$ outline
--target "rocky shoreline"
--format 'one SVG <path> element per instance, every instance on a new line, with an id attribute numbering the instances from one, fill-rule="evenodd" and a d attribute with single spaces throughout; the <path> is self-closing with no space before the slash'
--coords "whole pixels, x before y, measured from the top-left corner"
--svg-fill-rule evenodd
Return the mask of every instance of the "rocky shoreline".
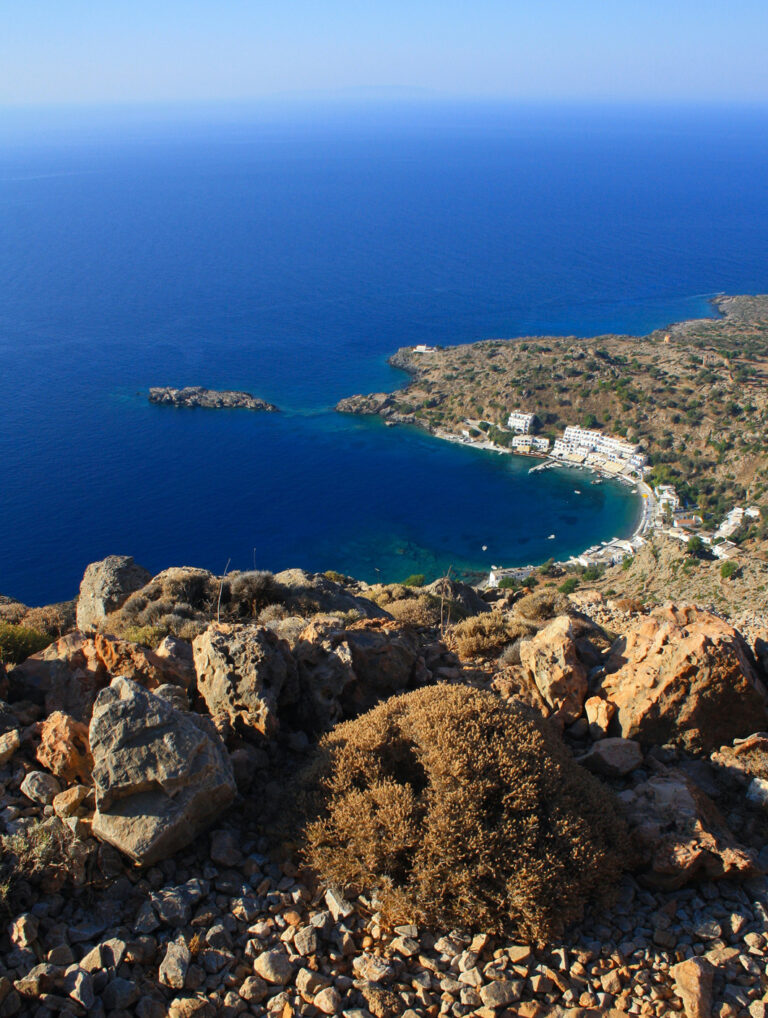
<path id="1" fill-rule="evenodd" d="M 525 1018 L 684 1014 L 701 1018 L 764 1018 L 768 1013 L 768 630 L 742 635 L 713 614 L 687 605 L 649 610 L 581 592 L 568 599 L 551 586 L 527 595 L 442 581 L 425 588 L 369 586 L 344 577 L 255 573 L 215 577 L 200 569 L 170 569 L 153 578 L 128 558 L 115 556 L 87 568 L 77 605 L 77 629 L 0 670 L 1 890 L 10 921 L 0 940 L 0 1016 L 64 1014 L 126 1018 L 343 1015 L 347 1018 Z M 331 885 L 307 865 L 291 825 L 285 781 L 317 759 L 319 737 L 343 722 L 364 724 L 373 705 L 431 690 L 439 702 L 465 689 L 532 718 L 573 774 L 595 775 L 631 834 L 632 850 L 610 906 L 594 907 L 560 934 L 538 939 L 481 927 L 458 929 L 387 911 L 376 887 Z M 554 887 L 564 912 L 570 912 L 572 888 Z"/>
<path id="2" fill-rule="evenodd" d="M 182 388 L 164 387 L 151 387 L 148 394 L 149 402 L 160 405 L 189 408 L 196 407 L 211 409 L 244 409 L 274 413 L 279 411 L 278 407 L 245 391 L 223 390 L 214 390 L 202 387 L 186 387 Z"/>

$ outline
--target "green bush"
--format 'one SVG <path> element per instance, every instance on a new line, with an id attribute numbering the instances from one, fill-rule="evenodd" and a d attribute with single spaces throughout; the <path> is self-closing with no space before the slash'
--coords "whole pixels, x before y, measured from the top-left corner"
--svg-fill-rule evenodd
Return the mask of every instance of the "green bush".
<path id="1" fill-rule="evenodd" d="M 506 589 L 515 590 L 519 589 L 521 585 L 518 580 L 510 576 L 506 576 L 501 579 L 498 585 L 499 589 Z"/>
<path id="2" fill-rule="evenodd" d="M 491 692 L 441 684 L 394 697 L 359 718 L 337 727 L 323 739 L 303 781 L 307 860 L 326 883 L 379 891 L 386 921 L 415 922 L 487 932 L 512 932 L 521 938 L 546 940 L 582 915 L 585 906 L 609 899 L 628 860 L 627 833 L 611 792 L 574 762 L 557 735 L 534 712 L 515 701 L 504 701 Z"/>
<path id="3" fill-rule="evenodd" d="M 523 579 L 522 584 L 525 588 L 532 589 L 538 585 L 538 581 L 535 575 L 532 573 Z"/>
<path id="4" fill-rule="evenodd" d="M 52 642 L 51 637 L 36 630 L 19 625 L 0 621 L 0 661 L 6 664 L 17 664 L 48 646 Z"/>
<path id="5" fill-rule="evenodd" d="M 575 577 L 568 577 L 558 588 L 559 592 L 565 595 L 573 593 L 579 585 L 579 580 Z"/>
<path id="6" fill-rule="evenodd" d="M 602 573 L 602 568 L 596 565 L 592 565 L 585 568 L 582 574 L 582 578 L 587 581 L 593 581 L 598 579 Z"/>
<path id="7" fill-rule="evenodd" d="M 425 583 L 425 574 L 412 574 L 403 581 L 403 585 L 407 587 L 422 587 Z"/>
<path id="8" fill-rule="evenodd" d="M 688 554 L 693 557 L 699 557 L 703 554 L 704 548 L 703 542 L 697 534 L 688 539 L 686 547 Z"/>
<path id="9" fill-rule="evenodd" d="M 723 562 L 720 568 L 720 574 L 723 579 L 729 579 L 735 577 L 739 570 L 738 564 L 733 561 L 729 560 Z"/>

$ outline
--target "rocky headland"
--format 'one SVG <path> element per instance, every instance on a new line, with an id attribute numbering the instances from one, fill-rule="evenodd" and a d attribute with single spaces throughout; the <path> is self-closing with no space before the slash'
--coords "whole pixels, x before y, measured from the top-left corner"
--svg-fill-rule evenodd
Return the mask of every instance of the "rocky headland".
<path id="1" fill-rule="evenodd" d="M 219 577 L 198 568 L 173 568 L 153 577 L 126 556 L 113 556 L 87 568 L 77 601 L 37 610 L 0 598 L 0 890 L 7 919 L 0 943 L 0 1016 L 65 1014 L 147 1018 L 234 1015 L 375 1018 L 685 1015 L 700 1018 L 763 1018 L 768 1012 L 768 626 L 755 624 L 746 636 L 726 619 L 689 603 L 650 606 L 584 589 L 567 596 L 545 581 L 534 592 L 474 588 L 446 578 L 428 586 L 368 585 L 338 574 L 248 572 Z"/>
<path id="2" fill-rule="evenodd" d="M 278 412 L 278 407 L 245 391 L 216 390 L 195 386 L 182 388 L 162 387 L 151 387 L 148 394 L 149 401 L 154 404 L 181 407 L 200 407 L 210 409 L 244 409 L 268 412 Z"/>
<path id="3" fill-rule="evenodd" d="M 408 423 L 442 435 L 458 435 L 469 419 L 503 427 L 512 409 L 536 414 L 541 434 L 554 440 L 568 424 L 595 427 L 637 444 L 652 468 L 649 484 L 672 483 L 688 505 L 695 505 L 704 519 L 720 519 L 731 507 L 744 501 L 768 508 L 768 448 L 765 437 L 768 414 L 768 295 L 717 297 L 713 302 L 718 317 L 678 323 L 644 336 L 603 335 L 588 338 L 556 336 L 523 337 L 510 340 L 492 339 L 465 345 L 424 349 L 409 347 L 397 351 L 388 362 L 411 376 L 403 387 L 393 392 L 351 396 L 338 402 L 338 412 L 377 415 L 391 423 Z M 768 523 L 763 522 L 743 537 L 743 547 L 765 559 L 768 548 Z"/>

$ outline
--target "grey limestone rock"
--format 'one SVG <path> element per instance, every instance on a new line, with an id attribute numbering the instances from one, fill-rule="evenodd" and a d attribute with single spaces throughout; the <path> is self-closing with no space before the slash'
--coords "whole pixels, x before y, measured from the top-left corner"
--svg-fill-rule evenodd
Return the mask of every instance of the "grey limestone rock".
<path id="1" fill-rule="evenodd" d="M 89 632 L 98 628 L 108 614 L 120 608 L 130 595 L 142 587 L 151 580 L 151 574 L 142 567 L 135 563 L 131 556 L 114 555 L 88 565 L 81 582 L 76 614 L 78 630 Z"/>
<path id="2" fill-rule="evenodd" d="M 215 623 L 193 641 L 193 651 L 199 691 L 212 715 L 224 714 L 233 726 L 246 731 L 256 731 L 266 735 L 274 733 L 278 727 L 278 709 L 281 704 L 295 701 L 298 690 L 296 666 L 288 645 L 267 628 L 252 624 L 231 624 Z"/>
<path id="3" fill-rule="evenodd" d="M 151 864 L 172 854 L 204 830 L 231 803 L 236 791 L 233 773 L 223 744 L 209 719 L 180 711 L 130 680 L 118 678 L 99 694 L 94 707 L 89 736 L 94 762 L 93 776 L 97 807 L 93 822 L 93 833 L 141 864 Z"/>

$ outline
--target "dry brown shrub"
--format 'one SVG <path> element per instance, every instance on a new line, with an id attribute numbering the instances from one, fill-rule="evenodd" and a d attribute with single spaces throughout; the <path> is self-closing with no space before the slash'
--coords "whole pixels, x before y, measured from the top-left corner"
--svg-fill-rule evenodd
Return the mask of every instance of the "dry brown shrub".
<path id="1" fill-rule="evenodd" d="M 386 917 L 493 932 L 507 930 L 532 939 L 547 938 L 581 915 L 585 905 L 608 897 L 626 862 L 627 835 L 612 795 L 596 779 L 574 763 L 557 736 L 531 710 L 515 702 L 505 703 L 493 693 L 464 686 L 438 685 L 394 697 L 359 718 L 336 727 L 321 741 L 314 763 L 304 777 L 304 804 L 309 816 L 306 831 L 308 861 L 327 883 L 379 890 Z"/>
<path id="2" fill-rule="evenodd" d="M 440 600 L 429 594 L 423 593 L 418 596 L 388 603 L 386 607 L 388 612 L 397 620 L 406 624 L 417 626 L 432 627 L 439 625 L 440 621 Z"/>
<path id="3" fill-rule="evenodd" d="M 76 601 L 68 601 L 29 609 L 24 616 L 23 623 L 26 627 L 38 630 L 53 638 L 57 639 L 75 628 L 76 622 Z"/>
<path id="4" fill-rule="evenodd" d="M 510 643 L 522 637 L 532 634 L 536 629 L 520 619 L 498 611 L 494 611 L 480 615 L 473 616 L 458 623 L 450 630 L 447 643 L 464 660 L 480 657 L 496 657 Z"/>
<path id="5" fill-rule="evenodd" d="M 514 611 L 519 617 L 536 621 L 545 621 L 560 615 L 569 614 L 572 610 L 572 606 L 565 595 L 561 594 L 555 587 L 545 587 L 525 596 L 516 602 L 514 606 Z"/>

